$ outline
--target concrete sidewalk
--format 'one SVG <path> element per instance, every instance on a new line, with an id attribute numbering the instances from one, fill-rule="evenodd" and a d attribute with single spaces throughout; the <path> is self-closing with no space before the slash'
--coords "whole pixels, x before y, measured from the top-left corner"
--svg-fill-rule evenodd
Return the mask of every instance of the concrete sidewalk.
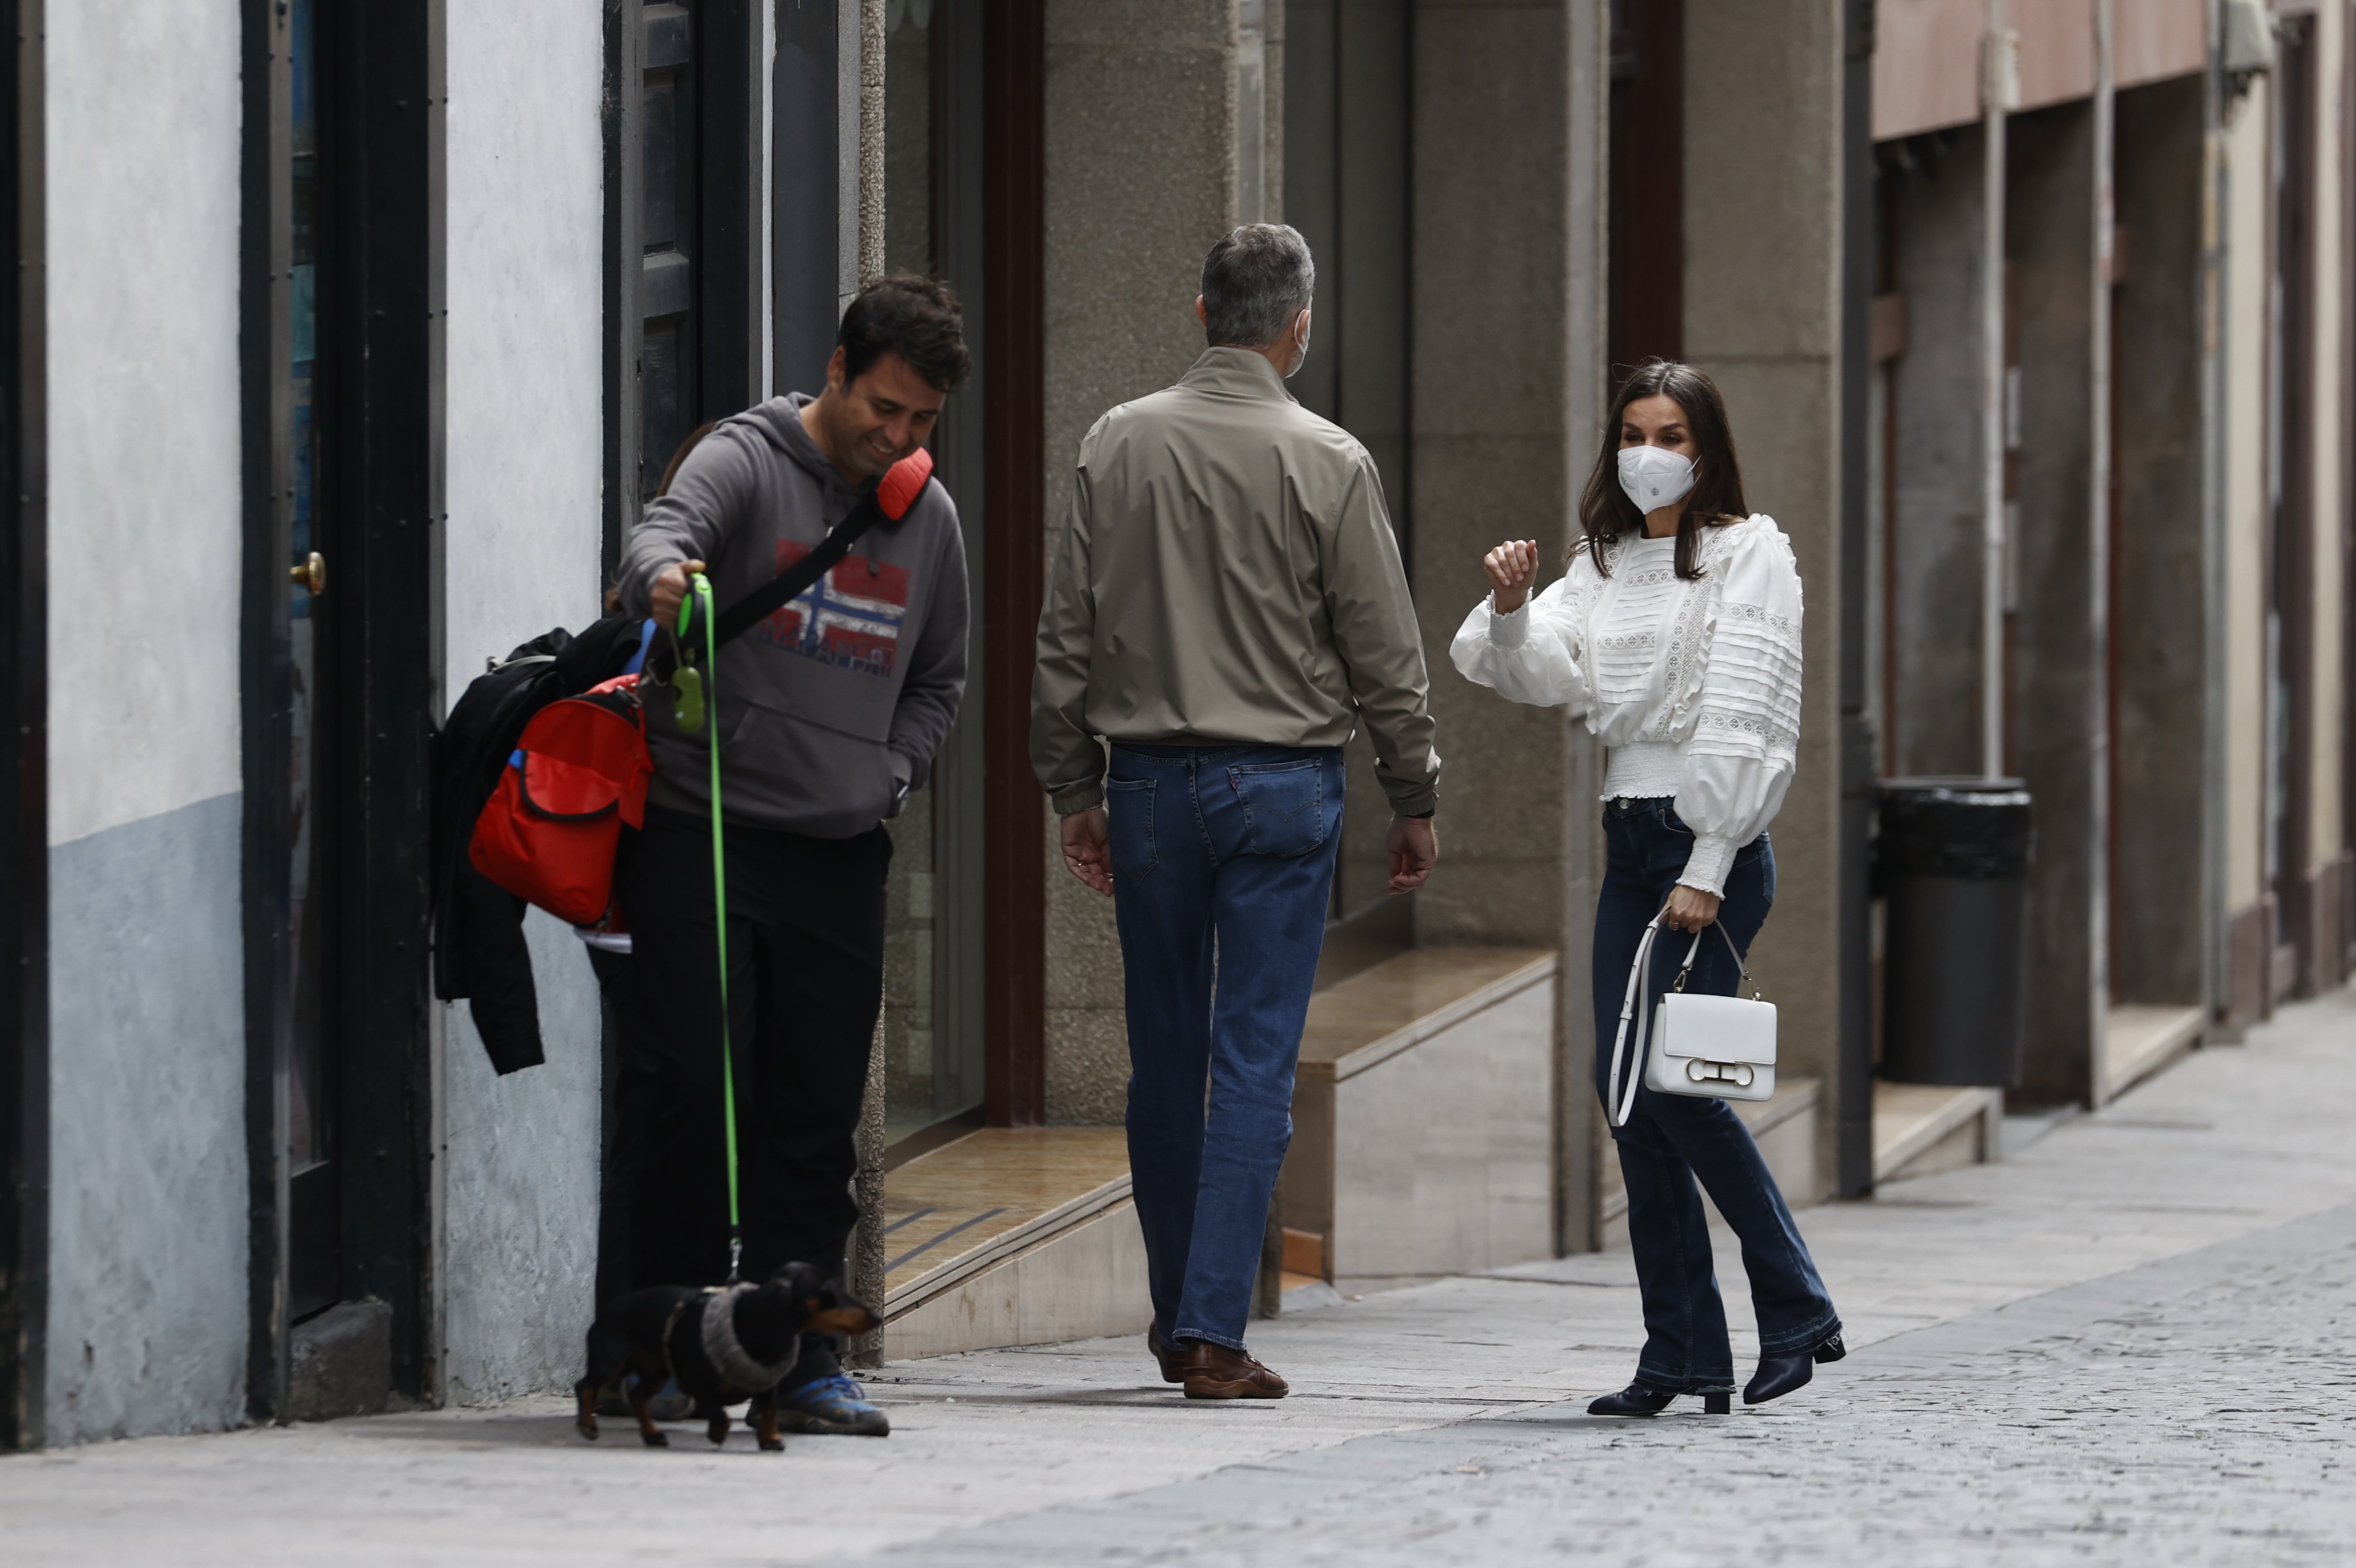
<path id="1" fill-rule="evenodd" d="M 1730 1418 L 1590 1421 L 1584 1401 L 1627 1380 L 1640 1336 L 1625 1253 L 1586 1256 L 1389 1294 L 1263 1326 L 1254 1346 L 1297 1390 L 1277 1403 L 1191 1405 L 1157 1380 L 1139 1342 L 1098 1342 L 898 1365 L 873 1380 L 896 1425 L 890 1440 L 792 1439 L 784 1456 L 757 1455 L 744 1434 L 717 1453 L 682 1428 L 671 1451 L 647 1452 L 622 1429 L 584 1445 L 559 1401 L 62 1451 L 0 1462 L 0 1533 L 9 1562 L 585 1563 L 683 1555 L 703 1563 L 819 1563 L 876 1553 L 914 1563 L 1545 1561 L 1601 1548 L 1644 1562 L 2329 1562 L 2356 1558 L 2356 1500 L 2335 1485 L 2349 1418 L 2325 1402 L 2351 1381 L 2343 1325 L 2356 1296 L 2356 999 L 2345 993 L 2290 1010 L 2242 1047 L 2204 1050 L 2101 1113 L 2068 1122 L 2007 1161 L 1890 1187 L 1875 1202 L 1819 1208 L 1801 1217 L 1857 1351 L 1799 1396 Z M 1720 1239 L 1721 1280 L 1738 1320 L 1742 1283 L 1730 1239 Z"/>

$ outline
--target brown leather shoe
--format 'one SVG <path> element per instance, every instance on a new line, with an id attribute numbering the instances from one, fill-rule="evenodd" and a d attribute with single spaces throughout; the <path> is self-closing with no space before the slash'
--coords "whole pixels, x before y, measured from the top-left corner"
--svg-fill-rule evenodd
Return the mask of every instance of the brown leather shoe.
<path id="1" fill-rule="evenodd" d="M 1148 1348 L 1157 1361 L 1162 1380 L 1168 1383 L 1176 1384 L 1183 1382 L 1185 1378 L 1185 1352 L 1183 1348 L 1173 1345 L 1162 1337 L 1157 1326 L 1149 1327 Z"/>
<path id="2" fill-rule="evenodd" d="M 1285 1380 L 1249 1356 L 1207 1340 L 1182 1341 L 1184 1392 L 1188 1399 L 1273 1399 L 1285 1397 L 1290 1390 Z"/>

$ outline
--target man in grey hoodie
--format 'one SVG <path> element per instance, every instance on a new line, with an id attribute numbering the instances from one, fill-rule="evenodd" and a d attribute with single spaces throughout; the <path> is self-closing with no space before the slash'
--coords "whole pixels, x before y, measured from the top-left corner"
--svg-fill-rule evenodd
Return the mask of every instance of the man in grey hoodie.
<path id="1" fill-rule="evenodd" d="M 719 740 L 745 1278 L 761 1279 L 790 1261 L 839 1268 L 857 1211 L 848 1190 L 873 1028 L 881 1004 L 886 869 L 893 847 L 884 822 L 925 779 L 963 694 L 969 622 L 966 562 L 954 503 L 934 482 L 901 520 L 878 523 L 812 588 L 719 652 L 711 724 Z M 970 367 L 956 299 L 937 281 L 894 276 L 863 289 L 845 314 L 821 394 L 780 396 L 719 423 L 688 456 L 627 540 L 620 585 L 625 607 L 672 628 L 692 572 L 707 573 L 721 609 L 744 598 L 819 545 L 893 464 L 921 446 Z M 643 831 L 624 836 L 616 893 L 634 943 L 624 1021 L 616 1144 L 637 1285 L 720 1283 L 728 1265 L 721 1037 L 709 790 L 711 735 L 680 733 L 659 694 L 647 705 L 655 771 Z M 839 1366 L 830 1340 L 812 1336 L 777 1400 L 787 1426 L 807 1432 L 884 1434 L 889 1423 Z"/>

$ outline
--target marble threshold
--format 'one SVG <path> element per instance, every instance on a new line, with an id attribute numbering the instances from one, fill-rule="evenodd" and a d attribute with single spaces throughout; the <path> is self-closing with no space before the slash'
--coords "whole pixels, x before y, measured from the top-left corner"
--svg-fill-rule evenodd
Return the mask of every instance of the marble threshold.
<path id="1" fill-rule="evenodd" d="M 2100 1052 L 2100 1099 L 2104 1104 L 2166 1066 L 2201 1041 L 2205 1015 L 2199 1005 L 2121 1004 L 2113 1005 L 2107 1013 Z"/>
<path id="2" fill-rule="evenodd" d="M 1119 1127 L 981 1128 L 886 1173 L 885 1187 L 886 1319 L 894 1318 L 1034 1242 L 1112 1208 L 1130 1197 L 1130 1184 L 1125 1132 Z"/>

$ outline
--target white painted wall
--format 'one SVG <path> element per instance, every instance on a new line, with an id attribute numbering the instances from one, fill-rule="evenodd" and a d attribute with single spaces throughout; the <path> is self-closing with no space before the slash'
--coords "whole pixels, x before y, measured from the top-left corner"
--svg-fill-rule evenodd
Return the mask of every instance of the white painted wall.
<path id="1" fill-rule="evenodd" d="M 238 629 L 242 499 L 239 470 L 239 7 L 235 0 L 82 0 L 47 8 L 50 505 L 50 843 L 59 843 L 241 789 Z"/>
<path id="2" fill-rule="evenodd" d="M 2267 376 L 2270 309 L 2268 197 L 2272 184 L 2269 126 L 2273 112 L 2265 78 L 2257 80 L 2224 135 L 2229 169 L 2226 301 L 2226 435 L 2225 556 L 2226 913 L 2246 908 L 2263 896 L 2268 686 L 2265 656 L 2264 541 L 2270 503 Z"/>
<path id="3" fill-rule="evenodd" d="M 449 6 L 447 14 L 445 568 L 447 694 L 454 699 L 490 657 L 559 624 L 578 631 L 600 613 L 603 29 L 599 8 L 572 0 L 503 0 L 497 5 Z M 448 1398 L 466 1404 L 572 1383 L 592 1311 L 599 1152 L 599 1035 L 595 988 L 580 945 L 561 924 L 534 912 L 531 933 L 548 1063 L 500 1079 L 493 1075 L 462 1004 L 449 1010 L 442 1067 L 443 1361 Z"/>
<path id="4" fill-rule="evenodd" d="M 48 811 L 52 894 L 52 1165 L 48 1422 L 52 1443 L 230 1425 L 242 1419 L 248 1299 L 240 891 L 239 580 L 242 545 L 239 409 L 240 9 L 236 0 L 81 0 L 47 9 L 50 667 Z"/>

